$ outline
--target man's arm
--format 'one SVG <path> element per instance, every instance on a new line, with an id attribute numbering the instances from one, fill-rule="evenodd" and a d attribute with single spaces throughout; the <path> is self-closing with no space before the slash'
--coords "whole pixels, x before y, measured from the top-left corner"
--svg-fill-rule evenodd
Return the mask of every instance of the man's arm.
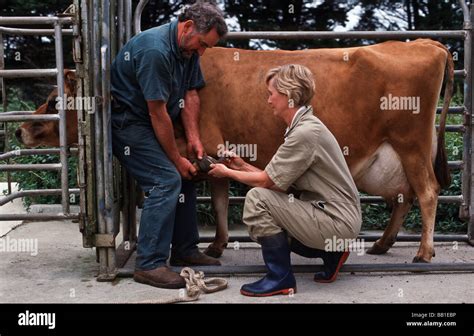
<path id="1" fill-rule="evenodd" d="M 168 157 L 173 163 L 184 178 L 190 179 L 196 172 L 196 170 L 192 164 L 185 158 L 180 155 L 174 137 L 174 132 L 172 122 L 167 112 L 165 102 L 158 100 L 154 100 L 152 101 L 147 101 L 148 109 L 155 135 Z"/>
<path id="2" fill-rule="evenodd" d="M 181 117 L 185 132 L 188 146 L 187 147 L 188 151 L 188 155 L 195 154 L 198 159 L 202 159 L 204 153 L 204 149 L 200 140 L 199 123 L 200 99 L 197 90 L 191 90 L 186 92 L 184 105 L 183 109 L 181 113 Z"/>
<path id="3" fill-rule="evenodd" d="M 222 164 L 212 164 L 209 166 L 213 169 L 208 174 L 214 177 L 220 178 L 224 177 L 232 179 L 250 186 L 256 187 L 260 187 L 270 189 L 281 192 L 285 192 L 285 191 L 276 186 L 265 171 L 251 165 L 247 163 L 245 169 L 237 170 L 231 169 Z"/>

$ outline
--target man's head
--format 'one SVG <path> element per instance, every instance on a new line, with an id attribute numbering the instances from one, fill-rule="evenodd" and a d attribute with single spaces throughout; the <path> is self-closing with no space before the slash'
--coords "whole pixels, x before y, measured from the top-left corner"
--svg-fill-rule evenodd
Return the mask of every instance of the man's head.
<path id="1" fill-rule="evenodd" d="M 206 2 L 198 2 L 186 8 L 179 16 L 178 19 L 179 23 L 178 28 L 178 42 L 180 50 L 185 57 L 191 57 L 193 53 L 203 54 L 207 48 L 215 46 L 221 37 L 227 34 L 227 27 L 222 13 L 216 5 Z"/>

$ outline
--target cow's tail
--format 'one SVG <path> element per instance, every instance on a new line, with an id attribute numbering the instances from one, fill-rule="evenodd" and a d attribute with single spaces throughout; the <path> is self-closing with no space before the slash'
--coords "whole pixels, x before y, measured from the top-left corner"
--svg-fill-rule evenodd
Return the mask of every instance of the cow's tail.
<path id="1" fill-rule="evenodd" d="M 454 76 L 454 65 L 452 56 L 449 50 L 442 44 L 435 41 L 431 41 L 437 46 L 445 50 L 447 55 L 446 67 L 445 70 L 445 85 L 444 100 L 441 114 L 439 124 L 437 144 L 437 150 L 434 168 L 436 178 L 441 188 L 444 189 L 450 186 L 451 182 L 451 177 L 448 165 L 445 143 L 445 129 L 447 116 L 451 99 L 453 94 Z"/>

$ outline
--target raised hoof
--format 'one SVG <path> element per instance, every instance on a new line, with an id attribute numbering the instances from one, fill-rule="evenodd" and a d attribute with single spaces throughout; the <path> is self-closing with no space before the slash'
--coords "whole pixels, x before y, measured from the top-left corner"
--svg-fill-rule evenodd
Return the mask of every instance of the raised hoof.
<path id="1" fill-rule="evenodd" d="M 207 255 L 208 256 L 215 258 L 220 258 L 222 255 L 224 251 L 227 246 L 227 243 L 225 243 L 219 246 L 212 243 L 207 247 L 203 253 Z"/>
<path id="2" fill-rule="evenodd" d="M 368 249 L 366 253 L 368 254 L 377 255 L 385 254 L 390 248 L 391 247 L 383 247 L 376 242 L 375 242 L 372 247 Z"/>

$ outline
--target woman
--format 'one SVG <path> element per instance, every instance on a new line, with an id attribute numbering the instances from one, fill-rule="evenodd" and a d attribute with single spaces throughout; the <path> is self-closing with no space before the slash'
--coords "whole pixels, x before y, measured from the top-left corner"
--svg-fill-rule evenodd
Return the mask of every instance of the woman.
<path id="1" fill-rule="evenodd" d="M 266 80 L 269 95 L 268 102 L 276 116 L 284 120 L 287 125 L 284 142 L 263 171 L 245 162 L 236 155 L 230 155 L 225 164 L 211 164 L 210 176 L 230 178 L 254 187 L 247 193 L 244 207 L 243 220 L 248 227 L 251 238 L 261 244 L 263 258 L 268 270 L 266 276 L 259 281 L 242 286 L 241 293 L 248 296 L 268 296 L 296 292 L 296 281 L 291 269 L 290 258 L 290 251 L 312 258 L 324 258 L 324 271 L 315 274 L 314 280 L 318 282 L 331 282 L 335 280 L 340 268 L 350 253 L 346 251 L 332 251 L 327 249 L 331 242 L 339 240 L 350 240 L 357 237 L 361 224 L 360 204 L 357 190 L 337 141 L 323 123 L 313 115 L 312 107 L 308 105 L 314 95 L 315 85 L 311 71 L 307 67 L 291 64 L 272 69 L 267 73 Z M 289 192 L 294 191 L 299 194 L 297 199 Z"/>

